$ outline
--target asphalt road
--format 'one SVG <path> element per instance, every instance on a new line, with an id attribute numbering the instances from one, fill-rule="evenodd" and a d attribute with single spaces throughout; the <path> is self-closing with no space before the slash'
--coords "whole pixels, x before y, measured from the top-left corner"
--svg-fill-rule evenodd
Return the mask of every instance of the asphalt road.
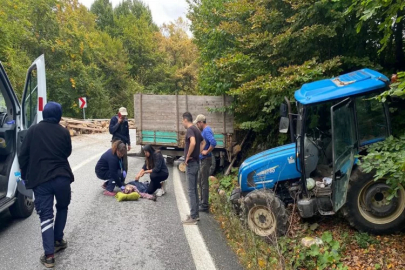
<path id="1" fill-rule="evenodd" d="M 94 168 L 99 156 L 110 147 L 108 134 L 100 135 L 84 135 L 73 138 L 73 153 L 70 160 L 76 179 L 72 186 L 72 198 L 65 233 L 65 237 L 69 244 L 69 248 L 56 255 L 56 269 L 171 269 L 176 270 L 187 269 L 205 269 L 198 264 L 199 250 L 206 250 L 214 265 L 211 269 L 232 270 L 243 269 L 238 263 L 235 255 L 227 245 L 218 225 L 209 214 L 201 214 L 201 219 L 197 229 L 189 230 L 187 237 L 181 219 L 185 217 L 179 215 L 179 190 L 186 191 L 187 187 L 184 174 L 175 172 L 176 168 L 170 168 L 170 177 L 167 182 L 167 194 L 155 202 L 144 199 L 133 202 L 118 202 L 112 197 L 103 196 L 101 186 L 102 182 L 95 177 Z M 29 218 L 22 220 L 13 220 L 8 212 L 2 212 L 0 216 L 0 269 L 44 269 L 39 262 L 42 249 L 39 219 L 35 212 Z M 143 164 L 143 158 L 129 157 L 129 172 L 128 179 L 133 179 Z M 173 175 L 177 183 L 181 182 L 182 189 L 174 190 Z M 189 242 L 197 236 L 202 236 L 203 242 Z M 138 146 L 134 151 L 140 150 Z"/>

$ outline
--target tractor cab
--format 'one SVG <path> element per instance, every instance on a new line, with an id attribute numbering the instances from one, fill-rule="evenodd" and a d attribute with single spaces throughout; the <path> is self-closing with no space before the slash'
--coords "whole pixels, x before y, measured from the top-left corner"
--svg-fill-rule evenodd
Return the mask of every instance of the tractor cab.
<path id="1" fill-rule="evenodd" d="M 378 102 L 374 97 L 387 89 L 388 78 L 381 74 L 368 69 L 364 69 L 359 71 L 343 75 L 335 78 L 312 83 L 305 85 L 294 94 L 297 102 L 298 113 L 296 119 L 295 133 L 293 138 L 296 142 L 297 169 L 300 173 L 304 197 L 310 198 L 314 196 L 324 198 L 316 201 L 317 209 L 321 214 L 328 215 L 336 213 L 346 202 L 349 181 L 353 167 L 357 161 L 356 156 L 364 146 L 383 140 L 390 135 L 390 130 L 388 109 L 385 103 Z M 298 204 L 303 216 L 311 216 L 316 213 L 306 213 L 305 208 Z"/>
<path id="2" fill-rule="evenodd" d="M 239 169 L 240 193 L 234 191 L 231 201 L 243 203 L 249 227 L 259 235 L 266 236 L 275 232 L 282 234 L 286 227 L 286 212 L 283 208 L 289 203 L 296 203 L 300 214 L 304 219 L 318 214 L 323 215 L 333 215 L 345 205 L 345 214 L 351 225 L 361 230 L 376 233 L 387 233 L 405 228 L 405 190 L 401 187 L 394 199 L 388 200 L 389 186 L 383 181 L 374 181 L 373 174 L 363 173 L 357 161 L 358 153 L 365 154 L 365 146 L 384 140 L 390 135 L 389 111 L 387 105 L 373 98 L 387 89 L 390 80 L 385 76 L 368 68 L 336 77 L 305 84 L 295 93 L 297 113 L 292 113 L 290 100 L 286 99 L 286 103 L 281 105 L 280 132 L 290 134 L 292 143 L 262 152 L 245 160 Z"/>

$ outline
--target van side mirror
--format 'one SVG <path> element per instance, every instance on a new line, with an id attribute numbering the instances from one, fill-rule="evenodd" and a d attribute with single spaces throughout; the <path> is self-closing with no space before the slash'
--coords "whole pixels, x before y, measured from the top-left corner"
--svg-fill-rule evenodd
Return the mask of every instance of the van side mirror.
<path id="1" fill-rule="evenodd" d="M 281 117 L 279 127 L 279 132 L 282 133 L 288 133 L 289 126 L 290 122 L 288 117 Z"/>
<path id="2" fill-rule="evenodd" d="M 280 116 L 283 117 L 288 117 L 288 108 L 286 104 L 284 103 L 283 102 L 280 106 Z"/>

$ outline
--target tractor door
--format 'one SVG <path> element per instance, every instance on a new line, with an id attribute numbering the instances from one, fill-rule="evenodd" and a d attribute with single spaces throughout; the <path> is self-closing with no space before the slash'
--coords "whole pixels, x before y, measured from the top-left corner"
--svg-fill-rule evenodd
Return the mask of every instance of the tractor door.
<path id="1" fill-rule="evenodd" d="M 332 130 L 333 164 L 333 181 L 332 187 L 333 191 L 332 195 L 333 207 L 334 211 L 336 212 L 345 204 L 349 181 L 356 153 L 357 155 L 358 144 L 355 121 L 354 106 L 354 102 L 352 99 L 348 98 L 331 107 Z"/>

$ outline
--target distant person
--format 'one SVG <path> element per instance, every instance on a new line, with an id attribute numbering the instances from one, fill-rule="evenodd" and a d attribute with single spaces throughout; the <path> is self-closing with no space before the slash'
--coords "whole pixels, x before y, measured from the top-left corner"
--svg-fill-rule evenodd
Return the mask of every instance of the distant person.
<path id="1" fill-rule="evenodd" d="M 95 169 L 96 174 L 98 178 L 105 181 L 101 187 L 105 190 L 103 194 L 107 196 L 115 196 L 114 187 L 120 187 L 122 191 L 124 189 L 126 173 L 123 166 L 123 158 L 126 152 L 126 145 L 121 141 L 115 141 L 112 146 L 112 148 L 107 150 L 101 157 L 97 163 Z"/>
<path id="2" fill-rule="evenodd" d="M 54 267 L 55 263 L 54 253 L 67 248 L 67 242 L 63 238 L 71 196 L 71 184 L 75 179 L 67 158 L 71 155 L 72 149 L 71 138 L 68 130 L 59 125 L 62 114 L 62 108 L 60 104 L 54 102 L 50 102 L 45 105 L 43 112 L 43 121 L 30 127 L 22 144 L 19 156 L 19 162 L 21 169 L 21 177 L 26 180 L 26 188 L 34 190 L 35 202 L 34 200 L 36 210 L 40 218 L 43 244 L 45 253 L 40 257 L 40 261 L 45 267 L 50 268 Z M 56 217 L 54 222 L 53 208 L 54 206 L 54 196 L 56 199 Z"/>
<path id="3" fill-rule="evenodd" d="M 162 196 L 165 192 L 164 189 L 163 182 L 168 179 L 169 172 L 162 154 L 160 151 L 156 150 L 150 145 L 144 145 L 143 149 L 145 156 L 145 163 L 140 172 L 136 175 L 135 181 L 137 181 L 146 174 L 150 174 L 151 181 L 148 188 L 147 193 L 153 195 L 159 188 Z"/>
<path id="4" fill-rule="evenodd" d="M 199 199 L 197 187 L 198 176 L 199 166 L 199 155 L 201 151 L 203 139 L 200 131 L 197 127 L 193 125 L 193 121 L 192 116 L 189 112 L 185 112 L 183 115 L 182 125 L 187 129 L 185 140 L 185 150 L 184 154 L 186 167 L 186 173 L 188 184 L 188 190 L 190 202 L 190 213 L 182 223 L 186 225 L 196 225 L 199 218 Z"/>
<path id="5" fill-rule="evenodd" d="M 112 143 L 113 143 L 119 140 L 123 142 L 126 146 L 124 157 L 123 158 L 124 168 L 128 173 L 128 163 L 127 150 L 130 151 L 131 149 L 131 145 L 129 131 L 129 124 L 127 118 L 128 113 L 127 112 L 126 108 L 122 107 L 121 107 L 117 115 L 111 118 L 109 127 L 109 131 L 112 136 Z"/>
<path id="6" fill-rule="evenodd" d="M 199 209 L 200 212 L 209 212 L 209 184 L 208 177 L 209 179 L 210 168 L 212 164 L 212 152 L 217 144 L 211 127 L 207 125 L 205 116 L 200 114 L 195 119 L 194 123 L 202 132 L 201 134 L 205 142 L 203 149 L 199 157 L 200 161 L 199 179 L 198 180 L 200 189 L 201 201 Z"/>

